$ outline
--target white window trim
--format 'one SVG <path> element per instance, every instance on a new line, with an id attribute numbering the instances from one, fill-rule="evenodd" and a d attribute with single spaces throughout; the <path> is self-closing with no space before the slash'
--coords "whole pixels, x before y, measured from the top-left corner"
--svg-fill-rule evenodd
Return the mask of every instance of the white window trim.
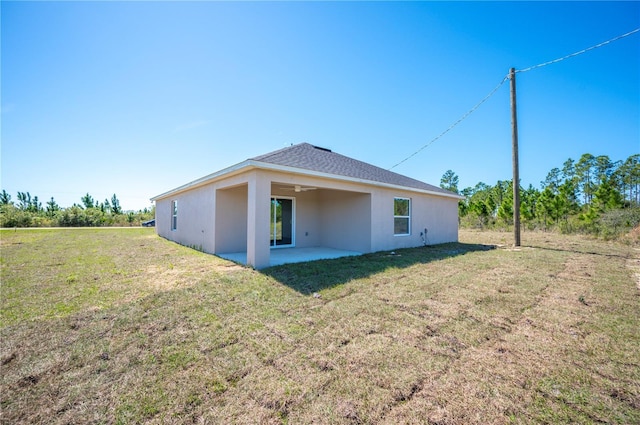
<path id="1" fill-rule="evenodd" d="M 398 237 L 406 236 L 410 236 L 411 234 L 411 223 L 412 205 L 411 198 L 401 197 L 394 197 L 394 206 L 393 204 L 394 210 L 394 216 L 393 214 L 394 222 L 394 236 L 400 236 Z M 409 209 L 408 214 L 407 216 L 403 216 L 395 215 L 395 201 L 398 200 L 405 200 L 409 202 Z M 408 222 L 408 233 L 400 233 L 396 234 L 395 231 L 395 219 L 397 218 L 406 218 Z"/>
<path id="2" fill-rule="evenodd" d="M 171 211 L 171 220 L 170 227 L 171 231 L 176 231 L 177 229 L 178 208 L 178 201 L 176 200 L 172 200 L 170 205 Z"/>

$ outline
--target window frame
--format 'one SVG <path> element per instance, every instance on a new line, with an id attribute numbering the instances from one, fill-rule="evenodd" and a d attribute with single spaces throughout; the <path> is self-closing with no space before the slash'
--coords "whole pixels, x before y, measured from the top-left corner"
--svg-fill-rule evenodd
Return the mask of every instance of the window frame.
<path id="1" fill-rule="evenodd" d="M 274 211 L 274 201 L 283 200 L 289 200 L 292 202 L 291 207 L 292 207 L 291 214 L 291 244 L 283 244 L 277 245 L 275 237 L 276 232 L 275 229 L 277 220 L 274 213 L 273 222 L 270 216 L 270 223 L 274 226 L 270 230 L 270 249 L 291 248 L 295 247 L 296 235 L 296 198 L 294 197 L 281 196 L 275 195 L 271 195 L 271 202 L 270 206 L 272 214 Z"/>
<path id="2" fill-rule="evenodd" d="M 177 229 L 178 208 L 178 201 L 176 200 L 172 200 L 171 203 L 171 231 L 176 231 Z"/>
<path id="3" fill-rule="evenodd" d="M 394 220 L 393 225 L 394 236 L 411 236 L 411 221 L 412 205 L 411 198 L 401 197 L 394 197 L 393 202 L 394 200 L 393 207 L 393 216 Z M 408 212 L 407 210 L 408 215 L 396 215 L 396 201 L 408 201 Z M 407 233 L 396 233 L 396 220 L 401 219 L 407 221 Z"/>

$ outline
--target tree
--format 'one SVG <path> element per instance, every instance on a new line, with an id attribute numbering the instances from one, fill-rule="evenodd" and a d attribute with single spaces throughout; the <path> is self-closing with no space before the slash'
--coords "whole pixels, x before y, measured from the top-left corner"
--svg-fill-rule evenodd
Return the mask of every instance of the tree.
<path id="1" fill-rule="evenodd" d="M 38 197 L 36 196 L 32 198 L 29 192 L 18 192 L 17 196 L 19 203 L 18 208 L 23 211 L 35 212 L 36 213 L 42 211 L 42 206 L 38 199 Z"/>
<path id="2" fill-rule="evenodd" d="M 557 168 L 553 168 L 547 175 L 545 181 L 540 183 L 543 188 L 550 188 L 553 193 L 557 193 L 562 182 L 561 175 L 561 171 Z"/>
<path id="3" fill-rule="evenodd" d="M 576 179 L 576 173 L 575 162 L 573 159 L 569 158 L 563 163 L 563 167 L 561 171 L 562 178 L 566 181 L 568 180 L 572 180 Z"/>
<path id="4" fill-rule="evenodd" d="M 82 204 L 83 204 L 86 209 L 93 208 L 96 206 L 92 197 L 89 193 L 86 193 L 81 199 Z"/>
<path id="5" fill-rule="evenodd" d="M 18 192 L 17 194 L 17 198 L 19 202 L 18 208 L 21 210 L 25 211 L 29 209 L 32 203 L 31 196 L 29 192 Z"/>
<path id="6" fill-rule="evenodd" d="M 111 210 L 112 214 L 117 215 L 122 213 L 122 209 L 121 209 L 119 200 L 117 199 L 116 194 L 113 194 L 112 198 L 111 199 Z"/>
<path id="7" fill-rule="evenodd" d="M 628 199 L 630 207 L 632 204 L 640 205 L 640 154 L 634 154 L 627 158 L 618 168 L 614 174 L 620 183 L 624 197 L 626 197 L 628 192 Z"/>
<path id="8" fill-rule="evenodd" d="M 535 220 L 536 216 L 538 199 L 540 196 L 540 192 L 530 184 L 528 188 L 521 191 L 521 207 L 520 211 L 521 217 L 523 221 L 528 223 Z"/>
<path id="9" fill-rule="evenodd" d="M 457 175 L 451 170 L 447 170 L 443 175 L 440 182 L 440 187 L 444 189 L 455 193 L 459 193 L 458 188 L 459 179 Z"/>
<path id="10" fill-rule="evenodd" d="M 36 213 L 39 213 L 43 211 L 42 205 L 38 198 L 38 196 L 34 196 L 29 206 L 28 211 Z"/>
<path id="11" fill-rule="evenodd" d="M 102 203 L 100 203 L 100 210 L 104 213 L 106 214 L 110 213 L 111 209 L 111 206 L 108 199 L 104 199 L 106 200 Z"/>
<path id="12" fill-rule="evenodd" d="M 541 193 L 539 197 L 538 207 L 537 212 L 539 218 L 542 218 L 544 225 L 545 231 L 548 223 L 549 225 L 549 220 L 556 221 L 557 217 L 555 213 L 556 209 L 556 196 L 553 192 L 550 187 L 546 187 Z"/>
<path id="13" fill-rule="evenodd" d="M 501 183 L 506 184 L 502 188 L 507 192 L 502 195 L 502 197 L 497 213 L 498 217 L 499 217 L 507 223 L 511 223 L 513 220 L 513 213 L 514 215 L 513 206 L 513 196 L 506 196 L 510 193 L 513 193 L 513 188 L 511 182 L 506 181 Z"/>
<path id="14" fill-rule="evenodd" d="M 495 211 L 497 211 L 505 200 L 506 199 L 512 199 L 513 189 L 511 185 L 511 181 L 501 181 L 499 180 L 490 192 L 494 202 L 495 206 Z"/>
<path id="15" fill-rule="evenodd" d="M 0 205 L 9 205 L 11 202 L 11 195 L 8 193 L 3 189 L 1 193 L 0 194 Z"/>
<path id="16" fill-rule="evenodd" d="M 59 206 L 56 202 L 52 196 L 50 200 L 46 204 L 46 215 L 50 217 L 54 217 L 56 212 L 60 210 Z"/>
<path id="17" fill-rule="evenodd" d="M 480 181 L 470 192 L 473 194 L 467 199 L 468 206 L 468 210 L 477 216 L 480 226 L 482 227 L 488 224 L 490 218 L 495 216 L 496 208 L 496 204 L 493 193 L 494 188 Z"/>
<path id="18" fill-rule="evenodd" d="M 614 163 L 611 160 L 607 155 L 600 155 L 595 158 L 594 163 L 595 173 L 596 173 L 595 177 L 597 181 L 601 181 L 605 178 L 611 176 L 614 167 Z"/>
<path id="19" fill-rule="evenodd" d="M 614 181 L 611 177 L 603 176 L 597 190 L 594 194 L 594 206 L 601 212 L 622 207 L 623 203 L 623 199 L 622 196 L 615 187 Z"/>
<path id="20" fill-rule="evenodd" d="M 586 153 L 581 156 L 577 163 L 575 168 L 578 181 L 578 186 L 584 197 L 584 204 L 590 204 L 593 196 L 595 171 L 594 171 L 596 159 L 592 154 Z"/>
<path id="21" fill-rule="evenodd" d="M 574 180 L 567 180 L 559 187 L 558 194 L 559 200 L 558 204 L 560 208 L 558 212 L 560 217 L 564 217 L 567 221 L 570 214 L 577 212 L 579 208 L 579 204 L 576 192 L 576 185 Z"/>
<path id="22" fill-rule="evenodd" d="M 458 209 L 459 217 L 464 217 L 468 214 L 470 210 L 469 205 L 470 199 L 473 194 L 473 189 L 471 188 L 466 188 L 461 191 L 461 195 L 465 197 L 465 199 L 459 201 L 458 205 Z"/>

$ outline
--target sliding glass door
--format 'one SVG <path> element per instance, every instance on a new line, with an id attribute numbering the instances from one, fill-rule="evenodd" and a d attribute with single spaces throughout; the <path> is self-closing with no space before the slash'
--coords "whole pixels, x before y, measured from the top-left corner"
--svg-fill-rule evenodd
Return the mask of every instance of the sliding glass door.
<path id="1" fill-rule="evenodd" d="M 270 243 L 271 247 L 291 247 L 295 245 L 294 230 L 294 198 L 279 198 L 271 197 L 271 204 L 270 231 Z"/>

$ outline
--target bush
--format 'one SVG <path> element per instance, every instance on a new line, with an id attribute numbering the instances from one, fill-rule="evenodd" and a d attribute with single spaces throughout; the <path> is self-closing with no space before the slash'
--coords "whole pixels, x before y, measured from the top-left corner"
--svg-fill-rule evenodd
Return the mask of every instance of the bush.
<path id="1" fill-rule="evenodd" d="M 613 239 L 630 232 L 636 227 L 640 225 L 640 207 L 628 209 L 617 209 L 608 211 L 603 214 L 600 219 L 600 226 L 599 232 L 601 236 L 607 239 Z"/>
<path id="2" fill-rule="evenodd" d="M 32 216 L 33 214 L 27 211 L 21 210 L 10 204 L 0 206 L 0 227 L 30 227 L 32 223 Z"/>
<path id="3" fill-rule="evenodd" d="M 75 206 L 63 210 L 58 219 L 58 224 L 62 227 L 93 227 L 105 225 L 105 213 L 96 208 L 92 208 L 82 209 L 81 207 L 73 205 Z"/>
<path id="4" fill-rule="evenodd" d="M 632 207 L 634 208 L 616 209 L 600 212 L 593 208 L 588 208 L 582 213 L 569 216 L 556 222 L 545 221 L 544 219 L 530 220 L 523 222 L 523 230 L 532 230 L 555 231 L 565 234 L 582 233 L 608 239 L 618 239 L 640 227 L 640 207 Z M 474 213 L 470 213 L 460 218 L 460 228 L 475 228 L 497 230 L 503 230 L 512 229 L 512 225 L 492 218 L 483 220 Z"/>

